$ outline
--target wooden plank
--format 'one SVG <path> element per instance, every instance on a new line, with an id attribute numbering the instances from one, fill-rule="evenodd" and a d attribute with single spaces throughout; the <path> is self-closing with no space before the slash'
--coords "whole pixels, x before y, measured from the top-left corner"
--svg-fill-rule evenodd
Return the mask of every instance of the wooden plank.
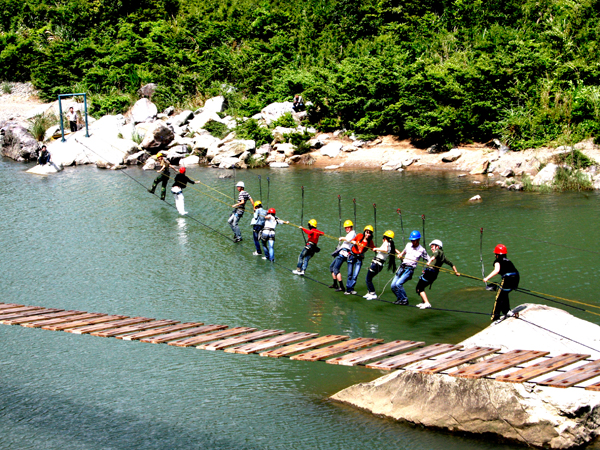
<path id="1" fill-rule="evenodd" d="M 0 312 L 5 309 L 20 307 L 25 306 L 23 305 L 12 303 L 3 303 L 1 304 L 0 305 Z"/>
<path id="2" fill-rule="evenodd" d="M 232 337 L 215 342 L 198 346 L 196 348 L 212 351 L 220 350 L 237 345 L 276 335 L 280 335 L 286 332 L 283 330 L 261 330 L 239 336 Z"/>
<path id="3" fill-rule="evenodd" d="M 348 366 L 355 366 L 360 364 L 364 364 L 370 361 L 383 357 L 393 355 L 412 348 L 424 346 L 424 342 L 409 341 L 403 340 L 396 340 L 371 348 L 362 350 L 342 356 L 327 360 L 326 363 Z"/>
<path id="4" fill-rule="evenodd" d="M 32 328 L 40 328 L 46 325 L 52 325 L 86 318 L 90 318 L 99 316 L 101 314 L 80 313 L 82 314 L 76 314 L 72 316 L 68 316 L 57 318 L 51 319 L 47 319 L 39 321 L 28 323 L 23 324 L 22 326 Z"/>
<path id="5" fill-rule="evenodd" d="M 189 337 L 196 336 L 200 334 L 204 334 L 210 331 L 214 325 L 206 325 L 197 327 L 171 333 L 151 338 L 142 339 L 141 342 L 156 344 L 164 343 Z"/>
<path id="6" fill-rule="evenodd" d="M 250 354 L 255 353 L 276 347 L 280 347 L 287 344 L 291 344 L 317 336 L 318 333 L 298 332 L 293 332 L 256 342 L 249 343 L 242 345 L 228 348 L 224 350 L 225 352 L 243 354 Z"/>
<path id="7" fill-rule="evenodd" d="M 127 318 L 127 316 L 117 315 L 110 315 L 102 314 L 97 317 L 86 318 L 54 325 L 48 325 L 41 327 L 44 329 L 54 331 L 65 331 L 69 329 L 87 326 L 99 323 L 114 321 L 122 319 Z"/>
<path id="8" fill-rule="evenodd" d="M 547 355 L 549 352 L 526 350 L 513 350 L 489 359 L 449 373 L 449 375 L 457 377 L 475 379 L 481 378 L 510 368 L 515 366 Z"/>
<path id="9" fill-rule="evenodd" d="M 521 383 L 561 368 L 590 357 L 591 355 L 570 353 L 565 353 L 546 360 L 521 369 L 514 372 L 496 377 L 496 380 L 506 382 Z"/>
<path id="10" fill-rule="evenodd" d="M 129 340 L 127 341 L 136 340 L 141 340 L 141 339 L 160 335 L 170 333 L 175 331 L 187 329 L 196 327 L 202 325 L 202 323 L 196 322 L 192 322 L 188 323 L 180 323 L 175 325 L 153 329 L 147 330 L 132 334 L 124 336 L 116 336 L 116 339 Z"/>
<path id="11" fill-rule="evenodd" d="M 13 317 L 15 314 L 19 313 L 23 313 L 36 310 L 41 310 L 45 308 L 34 306 L 21 306 L 23 307 L 11 308 L 0 311 L 0 320 Z"/>
<path id="12" fill-rule="evenodd" d="M 277 358 L 286 356 L 306 350 L 313 348 L 349 339 L 349 336 L 341 335 L 326 335 L 317 338 L 283 347 L 265 352 L 260 353 L 260 356 Z"/>
<path id="13" fill-rule="evenodd" d="M 134 333 L 175 324 L 179 323 L 178 321 L 170 320 L 153 320 L 155 321 L 143 323 L 138 325 L 134 325 L 124 326 L 104 331 L 90 333 L 91 335 L 101 337 L 114 337 L 120 335 Z"/>
<path id="14" fill-rule="evenodd" d="M 326 358 L 362 348 L 383 342 L 383 339 L 369 338 L 355 338 L 350 340 L 331 345 L 304 353 L 290 357 L 293 360 L 310 361 L 318 361 Z"/>
<path id="15" fill-rule="evenodd" d="M 600 360 L 597 360 L 584 365 L 561 374 L 536 383 L 542 385 L 560 388 L 565 388 L 573 386 L 578 383 L 585 381 L 600 375 Z"/>
<path id="16" fill-rule="evenodd" d="M 10 325 L 12 321 L 21 318 L 29 318 L 35 316 L 39 316 L 44 314 L 48 314 L 54 312 L 59 312 L 64 310 L 58 309 L 41 309 L 37 310 L 30 311 L 23 313 L 14 313 L 7 316 L 1 316 L 5 319 L 0 318 L 0 324 Z"/>
<path id="17" fill-rule="evenodd" d="M 458 345 L 444 344 L 436 343 L 417 351 L 413 351 L 377 362 L 368 364 L 365 366 L 368 368 L 384 370 L 394 370 L 410 364 L 416 362 L 445 353 L 460 349 L 462 346 Z"/>
<path id="18" fill-rule="evenodd" d="M 434 365 L 428 365 L 426 364 L 416 367 L 415 370 L 425 373 L 432 374 L 456 367 L 469 361 L 498 352 L 501 348 L 475 347 L 471 347 L 452 355 L 446 356 L 437 360 Z"/>
<path id="19" fill-rule="evenodd" d="M 152 321 L 152 318 L 138 317 L 133 317 L 135 318 L 130 318 L 114 321 L 96 324 L 76 329 L 66 330 L 65 331 L 75 334 L 89 334 L 93 332 L 96 332 L 108 330 L 120 327 L 120 326 L 129 325 Z"/>
<path id="20" fill-rule="evenodd" d="M 168 345 L 182 347 L 190 347 L 205 343 L 208 341 L 210 341 L 222 338 L 236 335 L 241 334 L 247 329 L 238 327 L 230 329 L 225 325 L 211 325 L 215 331 L 209 333 L 177 341 L 169 342 Z"/>
<path id="21" fill-rule="evenodd" d="M 52 313 L 48 314 L 44 313 L 40 315 L 18 318 L 4 321 L 5 324 L 10 325 L 23 325 L 27 323 L 50 319 L 65 317 L 84 313 L 81 311 L 77 311 L 71 310 L 69 311 L 64 311 Z"/>

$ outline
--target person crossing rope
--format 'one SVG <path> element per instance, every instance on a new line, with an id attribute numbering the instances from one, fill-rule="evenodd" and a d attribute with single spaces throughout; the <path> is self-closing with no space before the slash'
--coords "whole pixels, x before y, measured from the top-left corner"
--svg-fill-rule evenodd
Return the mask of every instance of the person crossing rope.
<path id="1" fill-rule="evenodd" d="M 170 176 L 170 163 L 167 161 L 162 152 L 157 153 L 156 158 L 160 165 L 160 169 L 156 171 L 159 173 L 159 174 L 154 181 L 152 187 L 147 191 L 154 194 L 155 190 L 159 183 L 162 183 L 161 192 L 161 200 L 165 201 L 166 195 L 166 190 L 167 186 Z"/>
<path id="2" fill-rule="evenodd" d="M 307 242 L 299 256 L 297 265 L 297 269 L 292 271 L 293 274 L 298 275 L 304 275 L 308 265 L 308 263 L 314 254 L 319 252 L 318 241 L 320 236 L 325 233 L 317 229 L 317 222 L 314 218 L 308 221 L 308 229 L 301 227 L 301 230 L 308 235 Z"/>
<path id="3" fill-rule="evenodd" d="M 428 256 L 427 252 L 420 244 L 421 233 L 417 229 L 410 233 L 409 242 L 401 253 L 396 249 L 396 253 L 403 261 L 394 278 L 391 284 L 391 289 L 397 297 L 395 304 L 404 305 L 408 305 L 408 298 L 403 285 L 411 279 L 419 259 L 428 260 Z"/>
<path id="4" fill-rule="evenodd" d="M 262 255 L 262 251 L 260 241 L 260 234 L 263 228 L 265 223 L 265 219 L 267 212 L 263 207 L 262 202 L 258 200 L 254 202 L 254 212 L 253 217 L 251 221 L 251 225 L 253 228 L 253 238 L 256 250 L 253 253 L 254 256 Z"/>
<path id="5" fill-rule="evenodd" d="M 242 241 L 241 231 L 238 224 L 243 215 L 245 211 L 245 205 L 248 200 L 251 204 L 255 204 L 248 192 L 245 191 L 245 185 L 243 181 L 241 181 L 236 184 L 236 188 L 239 192 L 238 201 L 236 204 L 232 205 L 233 210 L 228 220 L 229 225 L 234 233 L 234 242 L 238 242 Z"/>
<path id="6" fill-rule="evenodd" d="M 274 208 L 270 208 L 267 212 L 267 214 L 265 217 L 265 221 L 264 226 L 261 233 L 261 238 L 263 246 L 265 256 L 262 258 L 273 262 L 275 261 L 274 252 L 275 230 L 277 224 L 289 224 L 289 221 L 285 221 L 280 219 L 276 216 L 276 211 Z"/>
<path id="7" fill-rule="evenodd" d="M 363 233 L 357 235 L 355 239 L 352 241 L 353 245 L 349 253 L 347 261 L 348 271 L 347 281 L 345 295 L 357 294 L 354 288 L 363 263 L 365 253 L 370 249 L 374 248 L 373 238 L 374 230 L 371 225 L 368 225 L 364 228 Z"/>
<path id="8" fill-rule="evenodd" d="M 170 191 L 173 193 L 176 207 L 180 215 L 188 215 L 187 211 L 185 211 L 183 189 L 187 187 L 187 183 L 194 184 L 200 183 L 199 181 L 195 181 L 189 178 L 186 174 L 186 167 L 180 167 L 179 172 L 175 177 L 173 185 Z"/>
<path id="9" fill-rule="evenodd" d="M 485 283 L 496 275 L 501 274 L 502 280 L 498 289 L 491 318 L 492 322 L 500 319 L 500 315 L 506 315 L 510 310 L 509 295 L 510 291 L 517 289 L 520 281 L 520 275 L 514 264 L 507 258 L 507 250 L 506 246 L 502 244 L 498 244 L 494 250 L 495 258 L 494 265 L 494 269 L 488 276 L 483 279 Z"/>
<path id="10" fill-rule="evenodd" d="M 422 298 L 423 302 L 416 306 L 422 309 L 432 308 L 428 300 L 425 290 L 426 286 L 431 286 L 438 276 L 442 263 L 451 266 L 457 276 L 460 276 L 454 264 L 445 257 L 443 250 L 443 243 L 439 240 L 434 240 L 430 243 L 430 247 L 433 254 L 430 258 L 417 283 L 416 291 Z"/>
<path id="11" fill-rule="evenodd" d="M 332 254 L 335 258 L 330 266 L 330 270 L 333 280 L 333 284 L 328 287 L 332 288 L 339 292 L 345 291 L 340 270 L 343 263 L 347 260 L 352 244 L 351 242 L 356 238 L 356 233 L 353 228 L 355 226 L 351 220 L 346 220 L 343 225 L 346 233 L 347 233 L 345 237 L 338 237 L 341 244 Z"/>
<path id="12" fill-rule="evenodd" d="M 387 259 L 388 263 L 388 269 L 394 272 L 397 270 L 396 261 L 396 250 L 394 241 L 395 233 L 391 230 L 387 230 L 383 235 L 383 242 L 381 246 L 373 249 L 377 253 L 368 270 L 366 277 L 366 281 L 368 292 L 364 297 L 368 300 L 378 299 L 373 282 L 373 278 L 382 270 Z"/>

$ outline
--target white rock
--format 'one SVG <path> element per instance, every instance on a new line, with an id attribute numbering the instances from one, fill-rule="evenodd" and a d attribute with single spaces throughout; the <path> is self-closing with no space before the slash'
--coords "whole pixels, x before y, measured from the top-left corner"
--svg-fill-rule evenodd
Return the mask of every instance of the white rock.
<path id="1" fill-rule="evenodd" d="M 270 104 L 261 110 L 261 114 L 262 118 L 266 123 L 268 125 L 275 121 L 285 114 L 294 112 L 292 107 L 294 103 L 290 102 L 283 102 L 279 103 L 274 103 Z"/>
<path id="2" fill-rule="evenodd" d="M 479 195 L 477 195 L 472 197 L 468 200 L 471 201 L 478 201 L 482 200 L 481 196 Z"/>
<path id="3" fill-rule="evenodd" d="M 208 99 L 203 106 L 203 112 L 208 112 L 216 114 L 217 113 L 223 112 L 225 100 L 224 96 L 219 96 Z"/>
<path id="4" fill-rule="evenodd" d="M 546 185 L 550 185 L 553 181 L 558 167 L 555 163 L 548 163 L 532 180 L 532 184 L 536 186 Z"/>
<path id="5" fill-rule="evenodd" d="M 319 151 L 323 156 L 329 156 L 330 158 L 334 158 L 339 155 L 343 146 L 344 145 L 340 142 L 331 142 L 322 147 Z"/>
<path id="6" fill-rule="evenodd" d="M 454 148 L 449 151 L 443 154 L 441 159 L 442 161 L 447 163 L 456 161 L 458 159 L 462 156 L 462 152 L 459 148 Z"/>
<path id="7" fill-rule="evenodd" d="M 382 167 L 383 172 L 384 171 L 392 171 L 397 170 L 401 168 L 403 168 L 403 162 L 400 160 L 393 160 L 386 162 Z"/>
<path id="8" fill-rule="evenodd" d="M 124 163 L 128 165 L 135 165 L 140 164 L 147 153 L 146 151 L 139 151 L 139 152 L 129 155 L 125 158 Z"/>
<path id="9" fill-rule="evenodd" d="M 190 110 L 185 110 L 183 111 L 177 115 L 170 118 L 167 123 L 171 124 L 175 127 L 180 127 L 185 124 L 187 123 L 194 118 L 194 113 Z"/>
<path id="10" fill-rule="evenodd" d="M 211 120 L 219 122 L 222 120 L 215 112 L 207 111 L 203 111 L 202 113 L 198 114 L 189 122 L 188 126 L 191 131 L 197 132 L 205 126 Z"/>
<path id="11" fill-rule="evenodd" d="M 412 158 L 407 158 L 402 161 L 402 168 L 408 167 L 414 163 L 418 162 L 420 158 L 418 157 L 410 157 Z"/>
<path id="12" fill-rule="evenodd" d="M 149 122 L 153 121 L 156 117 L 157 113 L 157 107 L 150 100 L 146 98 L 142 98 L 135 103 L 131 110 L 131 116 L 134 123 L 135 124 L 143 122 Z"/>
<path id="13" fill-rule="evenodd" d="M 272 148 L 270 144 L 264 144 L 257 148 L 255 152 L 258 155 L 263 155 L 268 153 L 272 151 Z"/>
<path id="14" fill-rule="evenodd" d="M 276 151 L 272 151 L 269 155 L 266 160 L 267 163 L 276 162 L 284 162 L 286 157 L 285 156 L 285 155 L 280 153 Z"/>
<path id="15" fill-rule="evenodd" d="M 285 157 L 290 157 L 294 154 L 295 150 L 295 146 L 292 144 L 286 143 L 282 143 L 284 144 L 276 144 L 274 147 L 275 150 L 281 153 L 284 153 Z"/>
<path id="16" fill-rule="evenodd" d="M 213 150 L 218 149 L 217 145 L 221 141 L 217 138 L 216 138 L 209 134 L 205 134 L 207 135 L 203 135 L 195 137 L 192 144 L 192 149 L 203 152 L 203 151 L 207 151 L 212 148 Z M 215 157 L 217 153 L 214 153 L 211 157 Z"/>
<path id="17" fill-rule="evenodd" d="M 44 165 L 37 165 L 33 167 L 26 171 L 28 173 L 40 175 L 48 175 L 52 174 L 57 173 L 63 170 L 63 165 L 58 165 L 52 162 L 49 163 Z"/>
<path id="18" fill-rule="evenodd" d="M 330 139 L 330 138 L 328 134 L 321 134 L 317 136 L 316 139 L 323 143 Z"/>
<path id="19" fill-rule="evenodd" d="M 330 165 L 323 168 L 326 170 L 333 170 L 337 169 L 341 167 L 341 165 Z"/>
<path id="20" fill-rule="evenodd" d="M 200 160 L 199 156 L 193 155 L 187 157 L 182 159 L 179 161 L 179 165 L 185 167 L 189 167 L 193 165 L 198 165 Z"/>
<path id="21" fill-rule="evenodd" d="M 270 169 L 271 168 L 288 168 L 289 166 L 289 164 L 285 162 L 273 162 L 269 164 Z"/>
<path id="22" fill-rule="evenodd" d="M 221 169 L 234 169 L 239 162 L 239 159 L 235 157 L 227 157 L 220 160 L 218 166 Z"/>
<path id="23" fill-rule="evenodd" d="M 476 180 L 471 182 L 473 183 L 471 184 L 476 184 L 477 185 L 481 184 L 481 182 Z"/>

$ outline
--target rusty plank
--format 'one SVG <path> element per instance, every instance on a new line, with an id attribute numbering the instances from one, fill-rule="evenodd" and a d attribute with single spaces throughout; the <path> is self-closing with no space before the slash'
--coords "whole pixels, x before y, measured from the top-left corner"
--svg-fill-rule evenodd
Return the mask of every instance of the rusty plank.
<path id="1" fill-rule="evenodd" d="M 16 314 L 21 313 L 25 313 L 31 311 L 44 309 L 45 308 L 34 306 L 21 306 L 23 307 L 11 308 L 0 311 L 0 320 L 14 318 Z"/>
<path id="2" fill-rule="evenodd" d="M 203 325 L 203 326 L 192 328 L 163 335 L 151 338 L 142 339 L 141 342 L 156 344 L 165 343 L 167 342 L 195 336 L 209 332 L 214 325 Z"/>
<path id="3" fill-rule="evenodd" d="M 590 357 L 590 355 L 571 353 L 565 353 L 521 369 L 514 372 L 496 377 L 496 380 L 506 382 L 521 383 L 561 368 Z"/>
<path id="4" fill-rule="evenodd" d="M 41 326 L 58 324 L 80 319 L 96 317 L 102 314 L 80 313 L 82 314 L 76 314 L 72 316 L 68 316 L 57 318 L 51 319 L 47 319 L 39 321 L 28 323 L 23 324 L 22 327 L 37 328 L 43 327 Z"/>
<path id="5" fill-rule="evenodd" d="M 426 364 L 416 367 L 415 370 L 425 373 L 431 374 L 440 372 L 460 365 L 481 357 L 496 353 L 500 350 L 499 348 L 477 347 L 471 347 L 452 355 L 446 356 L 435 361 L 435 364 L 429 366 Z"/>
<path id="6" fill-rule="evenodd" d="M 116 339 L 129 340 L 141 340 L 141 339 L 165 334 L 181 330 L 197 327 L 204 324 L 197 322 L 191 322 L 189 323 L 180 323 L 175 325 L 153 329 L 138 332 L 133 334 L 122 336 L 116 336 Z"/>
<path id="7" fill-rule="evenodd" d="M 48 314 L 44 313 L 40 315 L 18 318 L 4 321 L 2 322 L 8 325 L 20 325 L 24 326 L 24 324 L 43 320 L 50 319 L 65 317 L 84 313 L 81 311 L 76 311 L 72 310 L 68 311 L 64 311 L 58 310 L 61 312 L 50 313 Z"/>
<path id="8" fill-rule="evenodd" d="M 48 325 L 41 327 L 44 329 L 54 331 L 67 331 L 69 329 L 92 325 L 97 323 L 101 323 L 119 320 L 122 319 L 127 318 L 127 316 L 117 315 L 108 315 L 102 314 L 97 317 L 86 318 L 60 324 L 54 325 Z"/>
<path id="9" fill-rule="evenodd" d="M 30 311 L 23 313 L 15 313 L 5 316 L 0 316 L 0 324 L 11 325 L 13 321 L 22 318 L 26 318 L 24 319 L 30 318 L 34 316 L 38 316 L 55 312 L 59 312 L 64 310 L 58 309 L 41 309 L 37 310 Z"/>
<path id="10" fill-rule="evenodd" d="M 3 303 L 1 304 L 0 305 L 0 313 L 1 311 L 1 310 L 13 308 L 25 306 L 23 305 L 12 303 Z"/>
<path id="11" fill-rule="evenodd" d="M 310 361 L 318 361 L 326 358 L 362 348 L 383 342 L 383 339 L 369 338 L 355 338 L 350 340 L 331 345 L 304 353 L 290 357 L 293 360 Z"/>
<path id="12" fill-rule="evenodd" d="M 515 366 L 547 355 L 549 352 L 526 350 L 513 350 L 489 359 L 455 371 L 448 373 L 452 376 L 464 378 L 478 379 L 510 368 Z"/>
<path id="13" fill-rule="evenodd" d="M 214 329 L 209 333 L 198 336 L 192 337 L 178 341 L 169 342 L 168 345 L 182 347 L 190 347 L 205 343 L 212 340 L 218 339 L 235 335 L 243 333 L 245 329 L 240 330 L 240 327 L 230 329 L 225 325 L 210 325 Z"/>
<path id="14" fill-rule="evenodd" d="M 453 351 L 461 348 L 462 346 L 458 345 L 444 344 L 437 343 L 416 351 L 410 352 L 380 361 L 366 365 L 367 368 L 386 370 L 394 370 L 410 364 L 416 362 L 435 356 Z"/>
<path id="15" fill-rule="evenodd" d="M 276 347 L 279 347 L 287 344 L 291 344 L 317 336 L 318 333 L 298 332 L 292 332 L 257 342 L 248 343 L 243 345 L 228 348 L 224 350 L 225 352 L 243 354 L 250 354 L 255 353 Z"/>
<path id="16" fill-rule="evenodd" d="M 120 327 L 104 331 L 90 333 L 91 335 L 101 337 L 114 337 L 120 335 L 139 332 L 151 329 L 179 323 L 178 321 L 170 320 L 156 320 L 144 323 L 137 325 L 122 326 Z"/>
<path id="17" fill-rule="evenodd" d="M 224 349 L 227 347 L 231 347 L 236 345 L 258 340 L 259 339 L 273 336 L 278 335 L 285 333 L 285 330 L 260 330 L 239 336 L 232 337 L 215 342 L 198 346 L 196 347 L 200 349 L 214 351 Z"/>
<path id="18" fill-rule="evenodd" d="M 98 332 L 117 328 L 125 325 L 129 325 L 152 321 L 152 318 L 138 317 L 133 317 L 135 318 L 130 318 L 102 323 L 94 324 L 76 329 L 66 330 L 65 331 L 75 334 L 89 334 L 93 332 Z"/>
<path id="19" fill-rule="evenodd" d="M 578 383 L 585 381 L 600 375 L 600 360 L 594 361 L 551 378 L 536 383 L 542 385 L 561 388 L 565 388 L 573 386 Z"/>
<path id="20" fill-rule="evenodd" d="M 349 336 L 343 335 L 325 335 L 317 338 L 283 347 L 265 352 L 260 353 L 260 356 L 277 358 L 286 356 L 306 350 L 324 345 L 331 344 L 335 342 L 344 341 L 350 338 Z"/>
<path id="21" fill-rule="evenodd" d="M 403 340 L 396 340 L 371 348 L 362 350 L 327 360 L 326 363 L 348 366 L 355 366 L 360 364 L 364 364 L 370 361 L 383 357 L 393 355 L 412 348 L 424 346 L 424 342 L 409 341 Z"/>

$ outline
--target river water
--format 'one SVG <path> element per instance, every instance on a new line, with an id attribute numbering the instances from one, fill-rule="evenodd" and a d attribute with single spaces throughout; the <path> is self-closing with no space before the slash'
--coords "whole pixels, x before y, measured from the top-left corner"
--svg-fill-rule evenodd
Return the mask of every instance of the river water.
<path id="1" fill-rule="evenodd" d="M 280 218 L 300 223 L 302 185 L 305 191 L 304 219 L 317 218 L 320 229 L 331 235 L 339 235 L 338 194 L 341 198 L 343 219 L 354 219 L 354 203 L 359 226 L 375 224 L 372 203 L 376 203 L 378 240 L 385 229 L 395 230 L 397 246 L 402 247 L 399 207 L 406 236 L 413 229 L 422 230 L 424 213 L 426 240 L 441 239 L 447 255 L 463 273 L 480 276 L 480 230 L 483 226 L 483 253 L 486 272 L 491 270 L 494 245 L 504 243 L 521 274 L 522 287 L 598 305 L 596 273 L 599 252 L 599 195 L 595 193 L 519 193 L 473 184 L 473 177 L 458 178 L 454 173 L 393 173 L 374 171 L 329 172 L 309 169 L 237 171 L 236 178 L 218 179 L 224 171 L 199 168 L 188 170 L 188 175 L 219 190 L 220 194 L 199 184 L 186 189 L 186 208 L 195 219 L 178 217 L 176 211 L 119 171 L 102 171 L 92 167 L 69 168 L 49 178 L 25 174 L 24 165 L 0 159 L 0 245 L 2 249 L 2 301 L 85 311 L 328 334 L 455 343 L 487 327 L 489 316 L 445 311 L 424 311 L 342 295 L 320 284 L 289 274 L 304 243 L 298 229 L 280 224 L 277 231 L 275 267 L 252 254 L 249 212 L 242 218 L 243 245 L 235 245 L 199 222 L 232 236 L 226 222 L 230 209 L 216 198 L 232 203 L 234 180 L 244 180 L 251 195 L 274 207 Z M 490 440 L 452 435 L 383 419 L 329 401 L 327 397 L 345 387 L 377 378 L 382 373 L 366 369 L 187 349 L 2 325 L 0 329 L 0 449 L 163 449 L 167 448 L 336 449 L 388 448 L 411 449 L 497 449 L 513 447 Z M 484 290 L 481 282 L 441 274 L 428 295 L 434 307 L 490 313 L 494 294 Z M 328 284 L 333 241 L 321 238 L 322 251 L 312 259 L 307 273 Z M 126 172 L 147 187 L 155 175 L 133 167 Z M 513 292 L 512 306 L 537 299 Z M 376 279 L 379 293 L 392 276 L 384 271 Z M 412 305 L 416 304 L 415 279 L 406 285 Z M 593 321 L 598 317 L 569 308 L 572 314 Z M 365 294 L 365 266 L 356 289 Z M 466 201 L 476 193 L 484 198 L 480 203 Z M 392 300 L 388 285 L 382 298 Z"/>

